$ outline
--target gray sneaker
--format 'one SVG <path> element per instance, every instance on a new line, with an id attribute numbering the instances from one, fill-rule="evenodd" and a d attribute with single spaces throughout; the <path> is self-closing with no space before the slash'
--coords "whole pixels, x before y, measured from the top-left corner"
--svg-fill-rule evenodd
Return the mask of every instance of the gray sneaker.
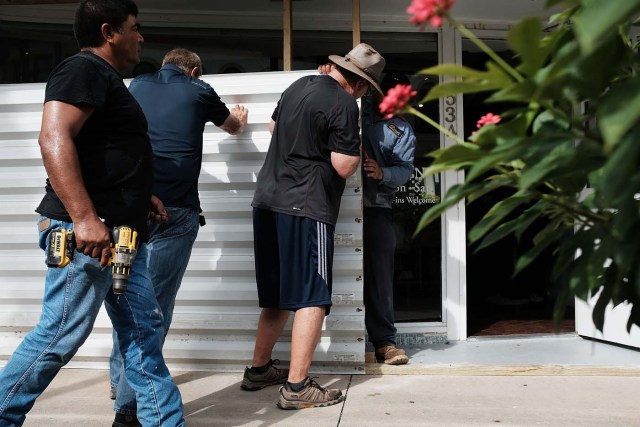
<path id="1" fill-rule="evenodd" d="M 322 387 L 312 378 L 306 377 L 304 388 L 298 392 L 291 391 L 286 385 L 280 388 L 280 394 L 277 406 L 282 409 L 299 409 L 330 406 L 344 401 L 345 398 L 340 389 L 327 389 Z"/>
<path id="2" fill-rule="evenodd" d="M 273 366 L 280 364 L 280 360 L 274 359 L 275 360 L 270 360 L 268 369 L 264 373 L 260 374 L 247 367 L 245 370 L 243 380 L 241 384 L 241 389 L 249 391 L 256 391 L 271 385 L 283 384 L 287 380 L 289 371 L 288 369 L 280 369 Z"/>

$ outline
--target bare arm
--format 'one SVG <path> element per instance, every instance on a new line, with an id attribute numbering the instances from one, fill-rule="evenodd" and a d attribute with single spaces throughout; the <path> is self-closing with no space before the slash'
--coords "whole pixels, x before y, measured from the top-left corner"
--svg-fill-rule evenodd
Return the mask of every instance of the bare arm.
<path id="1" fill-rule="evenodd" d="M 110 254 L 110 238 L 108 229 L 100 219 L 85 187 L 82 176 L 77 152 L 73 139 L 93 112 L 93 107 L 85 106 L 77 106 L 57 101 L 48 101 L 44 106 L 39 142 L 42 158 L 51 184 L 70 216 L 74 225 L 77 248 L 86 255 L 99 259 L 102 266 L 106 265 Z"/>
<path id="2" fill-rule="evenodd" d="M 220 127 L 222 129 L 226 132 L 232 135 L 236 135 L 242 132 L 247 123 L 248 111 L 245 107 L 240 105 L 237 105 L 230 109 L 230 114 L 224 122 Z"/>
<path id="3" fill-rule="evenodd" d="M 268 125 L 269 130 L 271 134 L 273 134 L 275 127 L 275 121 L 272 119 L 271 119 Z"/>
<path id="4" fill-rule="evenodd" d="M 345 179 L 352 175 L 357 170 L 360 160 L 360 156 L 355 156 L 347 155 L 335 152 L 331 152 L 331 161 L 332 165 L 341 178 Z"/>

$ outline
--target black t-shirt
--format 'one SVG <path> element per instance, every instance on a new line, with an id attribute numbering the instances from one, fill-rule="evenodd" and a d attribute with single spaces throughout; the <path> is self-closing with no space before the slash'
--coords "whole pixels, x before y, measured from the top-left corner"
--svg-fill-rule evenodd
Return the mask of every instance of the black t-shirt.
<path id="1" fill-rule="evenodd" d="M 45 92 L 45 103 L 54 100 L 76 105 L 85 104 L 93 106 L 95 110 L 74 139 L 85 187 L 100 217 L 104 219 L 107 226 L 128 225 L 136 228 L 142 241 L 147 239 L 146 217 L 149 211 L 153 176 L 152 152 L 147 133 L 147 122 L 141 109 L 124 84 L 120 75 L 106 61 L 89 52 L 80 52 L 64 61 L 55 68 L 49 77 Z M 63 221 L 71 221 L 70 216 L 47 179 L 45 196 L 36 210 L 40 214 Z"/>
<path id="2" fill-rule="evenodd" d="M 331 163 L 331 152 L 355 156 L 360 156 L 359 146 L 358 107 L 354 98 L 344 90 L 336 80 L 326 75 L 304 77 L 296 81 L 283 93 L 272 118 L 276 124 L 265 162 L 257 178 L 257 186 L 252 206 L 292 215 L 306 217 L 335 226 L 346 181 L 338 175 Z"/>

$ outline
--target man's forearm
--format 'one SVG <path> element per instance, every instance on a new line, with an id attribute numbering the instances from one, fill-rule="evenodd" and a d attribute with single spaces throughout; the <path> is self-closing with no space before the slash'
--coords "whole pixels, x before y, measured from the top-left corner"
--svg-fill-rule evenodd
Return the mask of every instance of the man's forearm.
<path id="1" fill-rule="evenodd" d="M 61 141 L 59 137 L 47 135 L 40 141 L 41 152 L 44 164 L 50 183 L 74 222 L 82 221 L 88 218 L 97 216 L 94 206 L 85 187 L 75 147 L 72 141 Z"/>

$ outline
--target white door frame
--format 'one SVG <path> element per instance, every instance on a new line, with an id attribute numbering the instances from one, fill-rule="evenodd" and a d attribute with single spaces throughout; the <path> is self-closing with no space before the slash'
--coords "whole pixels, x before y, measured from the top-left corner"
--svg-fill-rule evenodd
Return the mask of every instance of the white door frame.
<path id="1" fill-rule="evenodd" d="M 441 322 L 424 322 L 402 323 L 395 324 L 399 333 L 406 333 L 445 334 L 449 340 L 466 340 L 466 255 L 465 218 L 464 204 L 460 203 L 443 214 L 441 218 L 441 237 L 442 305 Z M 461 59 L 460 47 L 461 39 L 457 31 L 451 28 L 441 28 L 438 34 L 439 58 L 439 63 L 459 63 Z M 462 129 L 462 96 L 441 99 L 439 108 L 440 114 L 439 122 L 456 134 Z M 462 172 L 447 171 L 441 174 L 441 193 L 443 194 L 454 185 L 462 182 L 464 176 Z M 456 141 L 440 133 L 440 147 L 448 147 L 454 145 Z"/>
<path id="2" fill-rule="evenodd" d="M 467 286 L 466 219 L 464 201 L 446 211 L 441 217 L 442 225 L 442 250 L 441 254 L 442 264 L 442 322 L 414 323 L 406 323 L 396 324 L 399 333 L 446 333 L 447 338 L 454 341 L 467 339 Z M 440 124 L 453 133 L 462 137 L 466 135 L 463 124 L 463 95 L 446 97 L 440 100 Z M 439 63 L 449 63 L 462 64 L 462 37 L 460 32 L 450 27 L 439 29 Z M 464 172 L 446 171 L 441 176 L 441 191 L 443 195 L 453 186 L 464 182 Z M 501 30 L 474 30 L 475 34 L 481 38 L 506 39 L 507 33 Z M 457 144 L 453 139 L 441 133 L 441 147 L 449 147 Z M 453 78 L 447 77 L 443 81 Z"/>

